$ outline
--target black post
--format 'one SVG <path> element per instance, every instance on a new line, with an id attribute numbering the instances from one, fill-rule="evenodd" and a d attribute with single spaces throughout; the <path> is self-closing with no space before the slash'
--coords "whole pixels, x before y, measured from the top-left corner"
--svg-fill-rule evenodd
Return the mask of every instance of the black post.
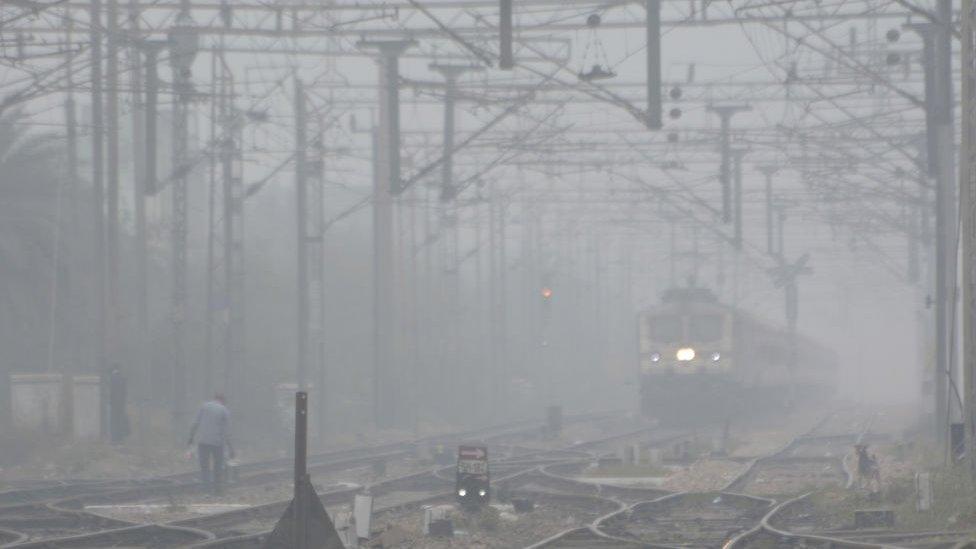
<path id="1" fill-rule="evenodd" d="M 297 486 L 300 482 L 307 474 L 306 458 L 307 450 L 307 392 L 301 391 L 296 393 L 295 422 L 295 447 L 294 464 L 296 491 L 296 496 L 298 492 Z"/>
<path id="2" fill-rule="evenodd" d="M 294 495 L 295 527 L 294 537 L 296 549 L 306 549 L 308 545 L 308 501 L 306 501 L 307 491 L 305 487 L 308 482 L 307 467 L 307 392 L 296 392 L 295 411 Z"/>

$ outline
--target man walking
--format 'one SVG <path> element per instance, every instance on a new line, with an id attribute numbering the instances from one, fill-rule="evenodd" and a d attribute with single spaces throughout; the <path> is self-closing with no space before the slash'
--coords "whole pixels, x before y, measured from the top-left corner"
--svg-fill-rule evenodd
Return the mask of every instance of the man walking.
<path id="1" fill-rule="evenodd" d="M 213 399 L 203 404 L 198 413 L 191 429 L 188 445 L 192 445 L 195 437 L 198 444 L 198 454 L 201 471 L 201 480 L 203 484 L 212 484 L 213 493 L 222 494 L 225 468 L 224 463 L 224 446 L 228 447 L 230 459 L 234 459 L 234 451 L 230 441 L 230 414 L 225 405 L 225 397 L 218 392 Z"/>

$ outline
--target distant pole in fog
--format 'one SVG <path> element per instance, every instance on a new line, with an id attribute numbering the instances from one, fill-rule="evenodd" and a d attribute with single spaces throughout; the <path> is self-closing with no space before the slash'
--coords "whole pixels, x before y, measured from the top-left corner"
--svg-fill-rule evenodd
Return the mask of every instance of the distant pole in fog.
<path id="1" fill-rule="evenodd" d="M 733 243 L 736 250 L 741 251 L 743 242 L 743 216 L 742 205 L 743 193 L 742 164 L 743 159 L 748 150 L 744 149 L 731 149 L 733 164 L 733 212 L 734 230 Z"/>
<path id="2" fill-rule="evenodd" d="M 79 197 L 78 190 L 78 180 L 79 176 L 78 163 L 78 144 L 77 111 L 74 95 L 74 80 L 73 76 L 75 52 L 73 50 L 73 19 L 67 10 L 64 16 L 66 50 L 64 70 L 65 86 L 65 99 L 66 147 L 67 171 L 71 202 L 76 202 Z M 73 214 L 71 227 L 73 231 L 78 229 L 77 216 Z M 72 205 L 71 212 L 77 212 L 76 207 Z"/>
<path id="3" fill-rule="evenodd" d="M 708 106 L 707 110 L 716 113 L 720 118 L 720 145 L 721 159 L 719 177 L 721 185 L 722 199 L 722 219 L 724 223 L 732 222 L 732 173 L 731 162 L 732 158 L 731 143 L 731 120 L 734 115 L 740 112 L 750 111 L 751 107 L 747 105 L 731 105 L 729 106 Z"/>
<path id="4" fill-rule="evenodd" d="M 962 270 L 963 368 L 964 413 L 966 452 L 970 477 L 976 478 L 976 444 L 974 440 L 974 424 L 976 420 L 976 330 L 976 290 L 973 270 L 976 266 L 976 2 L 972 0 L 963 0 L 960 14 L 961 26 L 961 69 L 962 73 L 961 96 L 962 124 L 960 154 L 960 186 L 962 206 L 960 210 L 963 216 L 961 223 L 964 268 Z"/>
<path id="5" fill-rule="evenodd" d="M 932 426 L 934 438 L 940 447 L 947 448 L 949 424 L 952 420 L 949 396 L 949 378 L 952 374 L 952 355 L 950 351 L 949 328 L 954 319 L 950 313 L 949 290 L 956 286 L 955 249 L 955 214 L 954 139 L 952 102 L 951 31 L 951 1 L 939 0 L 935 12 L 936 22 L 909 25 L 923 38 L 923 54 L 925 74 L 925 103 L 928 173 L 934 179 L 935 197 L 935 248 L 936 252 L 935 309 L 935 366 L 934 395 L 935 407 Z"/>
<path id="6" fill-rule="evenodd" d="M 396 308 L 394 283 L 395 255 L 393 232 L 393 198 L 401 192 L 400 155 L 399 78 L 399 56 L 415 42 L 406 40 L 360 41 L 358 47 L 377 49 L 379 56 L 379 122 L 374 141 L 374 156 L 373 240 L 374 244 L 373 269 L 373 351 L 374 355 L 373 370 L 372 411 L 376 427 L 392 427 L 398 423 L 398 414 L 401 410 L 399 389 L 396 385 L 397 376 L 394 370 L 399 362 L 394 354 Z"/>
<path id="7" fill-rule="evenodd" d="M 758 168 L 765 178 L 764 196 L 765 208 L 766 244 L 767 254 L 774 255 L 774 241 L 773 212 L 772 189 L 772 177 L 778 171 L 778 167 L 770 165 L 765 165 Z"/>
<path id="8" fill-rule="evenodd" d="M 505 70 L 514 68 L 513 42 L 513 4 L 514 0 L 499 0 L 499 68 Z"/>
<path id="9" fill-rule="evenodd" d="M 108 173 L 107 184 L 107 255 L 108 285 L 106 293 L 107 319 L 106 330 L 108 359 L 114 363 L 119 360 L 121 319 L 120 302 L 120 275 L 119 270 L 120 222 L 119 215 L 120 209 L 119 106 L 119 53 L 120 33 L 118 0 L 108 0 L 107 19 L 106 84 L 106 128 L 107 132 L 106 149 L 106 157 Z"/>
<path id="10" fill-rule="evenodd" d="M 447 326 L 455 333 L 440 334 L 448 340 L 440 347 L 443 351 L 439 359 L 445 365 L 443 369 L 447 373 L 447 390 L 442 392 L 452 398 L 459 393 L 459 387 L 454 383 L 461 378 L 463 373 L 458 366 L 458 343 L 460 339 L 461 305 L 459 235 L 461 214 L 457 203 L 457 195 L 459 191 L 454 182 L 453 158 L 455 146 L 455 111 L 457 95 L 457 81 L 464 72 L 481 69 L 476 66 L 466 65 L 434 64 L 429 65 L 429 69 L 442 75 L 445 81 L 442 144 L 441 183 L 440 190 L 442 230 L 443 272 L 447 275 L 446 302 Z"/>
<path id="11" fill-rule="evenodd" d="M 326 406 L 329 402 L 327 391 L 326 332 L 325 275 L 325 245 L 324 241 L 325 225 L 324 199 L 325 173 L 325 123 L 320 115 L 317 119 L 315 138 L 310 149 L 314 156 L 313 160 L 306 165 L 306 175 L 309 179 L 308 210 L 309 235 L 306 244 L 308 248 L 309 278 L 309 293 L 310 363 L 315 371 L 315 383 L 318 388 L 318 403 L 317 408 L 319 419 L 317 425 L 320 440 L 324 440 L 328 427 L 328 410 Z"/>
<path id="12" fill-rule="evenodd" d="M 658 129 L 662 128 L 661 67 L 661 21 L 660 16 L 661 0 L 646 0 L 645 4 L 646 14 L 646 67 L 647 89 L 647 113 L 646 124 L 649 129 Z"/>
<path id="13" fill-rule="evenodd" d="M 217 313 L 216 309 L 217 297 L 215 272 L 217 268 L 216 254 L 217 216 L 216 210 L 217 192 L 217 155 L 209 154 L 208 214 L 207 219 L 208 226 L 207 235 L 207 261 L 205 290 L 206 294 L 205 331 L 205 359 L 203 369 L 203 388 L 206 395 L 212 394 L 214 383 L 214 327 L 217 322 Z M 210 53 L 211 84 L 209 138 L 211 143 L 217 143 L 218 137 L 217 122 L 223 107 L 224 93 L 218 85 L 217 67 L 218 52 L 216 46 L 212 46 Z"/>
<path id="14" fill-rule="evenodd" d="M 295 141 L 297 284 L 297 347 L 296 382 L 301 390 L 306 390 L 311 372 L 316 385 L 315 390 L 318 395 L 318 433 L 324 436 L 326 428 L 325 404 L 326 378 L 324 353 L 325 349 L 324 260 L 323 240 L 324 236 L 323 187 L 323 132 L 320 121 L 312 145 L 308 141 L 308 120 L 309 116 L 303 82 L 297 76 L 294 80 L 296 129 Z M 309 160 L 310 151 L 314 157 Z"/>
<path id="15" fill-rule="evenodd" d="M 175 429 L 182 429 L 186 423 L 186 362 L 185 349 L 187 309 L 188 181 L 191 170 L 188 147 L 188 121 L 190 105 L 194 91 L 191 80 L 193 62 L 198 52 L 199 37 L 191 28 L 194 24 L 190 14 L 190 0 L 182 0 L 180 13 L 169 33 L 170 62 L 173 73 L 173 85 L 176 96 L 173 119 L 172 152 L 173 163 L 171 237 L 172 274 L 171 316 L 173 334 L 171 354 L 173 383 L 171 406 Z"/>
<path id="16" fill-rule="evenodd" d="M 143 405 L 139 407 L 138 428 L 140 436 L 144 436 L 149 428 L 146 406 L 152 393 L 152 356 L 149 333 L 148 264 L 146 229 L 146 196 L 149 189 L 146 179 L 147 140 L 145 102 L 143 96 L 143 74 L 142 43 L 137 39 L 140 23 L 140 13 L 138 0 L 128 0 L 128 26 L 133 38 L 127 49 L 130 91 L 133 169 L 132 186 L 134 209 L 134 253 L 135 257 L 134 290 L 136 324 L 135 329 L 135 348 L 133 370 L 138 377 L 137 399 Z"/>
<path id="17" fill-rule="evenodd" d="M 226 312 L 223 334 L 224 359 L 223 386 L 225 393 L 239 396 L 243 394 L 242 369 L 246 361 L 244 339 L 245 316 L 244 215 L 245 191 L 243 181 L 242 141 L 243 119 L 235 107 L 235 83 L 233 73 L 220 56 L 221 108 L 218 115 L 220 126 L 219 150 L 221 169 L 221 178 L 224 293 L 224 305 Z"/>
<path id="18" fill-rule="evenodd" d="M 305 95 L 302 81 L 296 77 L 294 81 L 295 129 L 295 182 L 297 237 L 297 327 L 296 382 L 299 391 L 305 391 L 307 386 L 308 340 L 308 262 L 306 246 L 307 233 L 306 208 L 307 197 L 306 166 L 306 151 L 307 145 Z"/>
<path id="19" fill-rule="evenodd" d="M 96 310 L 95 333 L 95 371 L 101 375 L 107 366 L 106 347 L 105 259 L 104 206 L 104 147 L 102 49 L 101 0 L 92 0 L 90 7 L 91 68 L 92 170 L 94 232 L 93 275 L 95 282 L 95 294 L 93 298 Z M 100 407 L 100 423 L 102 437 L 108 437 L 108 408 L 106 380 L 103 380 Z"/>

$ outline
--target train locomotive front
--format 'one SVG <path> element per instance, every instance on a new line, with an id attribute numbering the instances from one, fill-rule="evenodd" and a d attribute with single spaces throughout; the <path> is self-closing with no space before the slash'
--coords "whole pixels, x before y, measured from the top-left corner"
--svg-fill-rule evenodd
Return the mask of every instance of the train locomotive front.
<path id="1" fill-rule="evenodd" d="M 661 304 L 641 311 L 638 316 L 640 411 L 643 416 L 671 423 L 710 423 L 772 409 L 783 409 L 793 403 L 797 385 L 823 387 L 829 384 L 825 378 L 832 369 L 829 352 L 821 351 L 816 361 L 810 361 L 812 343 L 766 326 L 741 312 L 720 303 L 709 290 L 702 288 L 682 288 L 665 291 Z"/>

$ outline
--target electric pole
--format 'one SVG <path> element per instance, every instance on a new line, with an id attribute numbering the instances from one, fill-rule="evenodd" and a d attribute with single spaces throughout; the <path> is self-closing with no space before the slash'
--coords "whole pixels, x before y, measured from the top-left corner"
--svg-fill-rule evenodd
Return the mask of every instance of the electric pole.
<path id="1" fill-rule="evenodd" d="M 108 358 L 113 367 L 119 358 L 121 316 L 120 312 L 119 236 L 119 185 L 120 181 L 119 172 L 120 165 L 119 150 L 119 39 L 120 32 L 118 0 L 108 0 L 107 19 L 106 82 L 107 87 L 106 100 L 106 124 L 107 128 L 106 157 L 108 171 L 107 186 L 107 240 L 108 286 L 106 295 L 107 301 L 107 325 L 106 329 Z"/>
<path id="2" fill-rule="evenodd" d="M 772 256 L 774 253 L 774 238 L 773 215 L 772 182 L 773 175 L 778 171 L 778 167 L 770 165 L 765 165 L 758 168 L 765 178 L 764 196 L 765 208 L 766 244 L 766 250 L 768 255 Z"/>
<path id="3" fill-rule="evenodd" d="M 189 157 L 188 142 L 189 137 L 188 126 L 189 110 L 194 91 L 191 79 L 193 62 L 198 52 L 198 36 L 192 29 L 194 23 L 190 14 L 190 0 L 181 0 L 181 9 L 176 21 L 169 34 L 170 62 L 173 72 L 173 83 L 176 100 L 174 104 L 172 147 L 173 162 L 171 237 L 172 274 L 171 316 L 173 334 L 172 357 L 172 403 L 173 429 L 181 429 L 186 423 L 186 361 L 185 350 L 187 303 L 187 254 L 188 238 L 187 195 L 189 175 L 192 170 Z"/>
<path id="4" fill-rule="evenodd" d="M 732 222 L 732 191 L 731 186 L 732 182 L 731 165 L 731 119 L 736 113 L 750 111 L 752 106 L 744 105 L 730 105 L 728 106 L 708 106 L 708 111 L 716 113 L 720 118 L 721 123 L 720 144 L 721 160 L 719 177 L 722 191 L 722 219 L 724 223 Z"/>
<path id="5" fill-rule="evenodd" d="M 95 341 L 95 371 L 102 376 L 100 396 L 100 419 L 101 433 L 104 438 L 108 435 L 108 419 L 107 380 L 104 375 L 107 364 L 106 345 L 105 261 L 104 204 L 104 130 L 102 57 L 101 0 L 92 0 L 90 8 L 91 72 L 92 160 L 93 209 L 95 238 L 93 258 L 94 263 L 96 318 Z"/>
<path id="6" fill-rule="evenodd" d="M 922 36 L 925 74 L 925 105 L 928 172 L 935 182 L 935 247 L 936 251 L 935 310 L 936 318 L 934 396 L 935 403 L 933 429 L 937 444 L 944 449 L 949 442 L 948 432 L 951 415 L 949 396 L 949 378 L 952 374 L 949 331 L 950 315 L 949 291 L 956 286 L 955 251 L 955 198 L 953 190 L 955 184 L 953 147 L 951 41 L 951 1 L 939 0 L 936 13 L 937 22 L 909 25 Z"/>
<path id="7" fill-rule="evenodd" d="M 140 14 L 138 0 L 130 0 L 128 7 L 128 24 L 133 42 L 127 46 L 130 93 L 132 106 L 131 117 L 133 170 L 132 185 L 134 206 L 135 266 L 134 290 L 136 319 L 135 334 L 135 362 L 139 378 L 138 399 L 141 403 L 139 415 L 139 432 L 144 435 L 149 427 L 145 404 L 152 393 L 151 366 L 152 354 L 149 344 L 148 266 L 146 234 L 146 136 L 146 125 L 143 92 L 143 80 L 142 45 L 138 39 Z"/>
<path id="8" fill-rule="evenodd" d="M 499 0 L 499 69 L 508 70 L 514 68 L 513 42 L 513 0 Z"/>
<path id="9" fill-rule="evenodd" d="M 363 41 L 358 44 L 363 48 L 375 48 L 379 54 L 379 84 L 380 88 L 379 125 L 375 138 L 375 161 L 373 215 L 374 260 L 373 264 L 374 312 L 373 350 L 374 354 L 373 377 L 373 415 L 376 426 L 381 428 L 395 426 L 397 419 L 399 398 L 396 385 L 397 373 L 393 370 L 398 361 L 394 354 L 396 315 L 394 282 L 395 254 L 393 235 L 393 199 L 401 191 L 399 93 L 399 56 L 412 45 L 412 41 L 394 40 L 390 41 Z"/>
<path id="10" fill-rule="evenodd" d="M 745 149 L 735 149 L 731 151 L 733 162 L 733 171 L 734 175 L 733 180 L 734 230 L 733 243 L 736 250 L 741 252 L 743 240 L 743 227 L 742 196 L 743 192 L 742 169 L 742 161 L 745 155 L 748 151 Z M 736 281 L 736 291 L 738 291 L 738 281 Z"/>
<path id="11" fill-rule="evenodd" d="M 309 324 L 309 302 L 307 242 L 308 236 L 307 208 L 306 154 L 307 140 L 305 94 L 302 81 L 296 77 L 294 83 L 295 125 L 295 183 L 297 235 L 297 332 L 298 341 L 297 348 L 296 383 L 300 391 L 307 391 L 307 383 Z"/>
<path id="12" fill-rule="evenodd" d="M 963 0 L 960 14 L 961 26 L 961 98 L 962 124 L 959 162 L 960 172 L 960 188 L 963 260 L 962 277 L 963 387 L 966 452 L 970 477 L 976 480 L 976 430 L 973 425 L 976 420 L 976 330 L 976 265 L 976 2 L 972 0 Z"/>
<path id="13" fill-rule="evenodd" d="M 647 127 L 651 129 L 658 129 L 662 128 L 661 67 L 661 21 L 660 16 L 661 0 L 646 0 L 646 62 L 647 84 Z"/>

